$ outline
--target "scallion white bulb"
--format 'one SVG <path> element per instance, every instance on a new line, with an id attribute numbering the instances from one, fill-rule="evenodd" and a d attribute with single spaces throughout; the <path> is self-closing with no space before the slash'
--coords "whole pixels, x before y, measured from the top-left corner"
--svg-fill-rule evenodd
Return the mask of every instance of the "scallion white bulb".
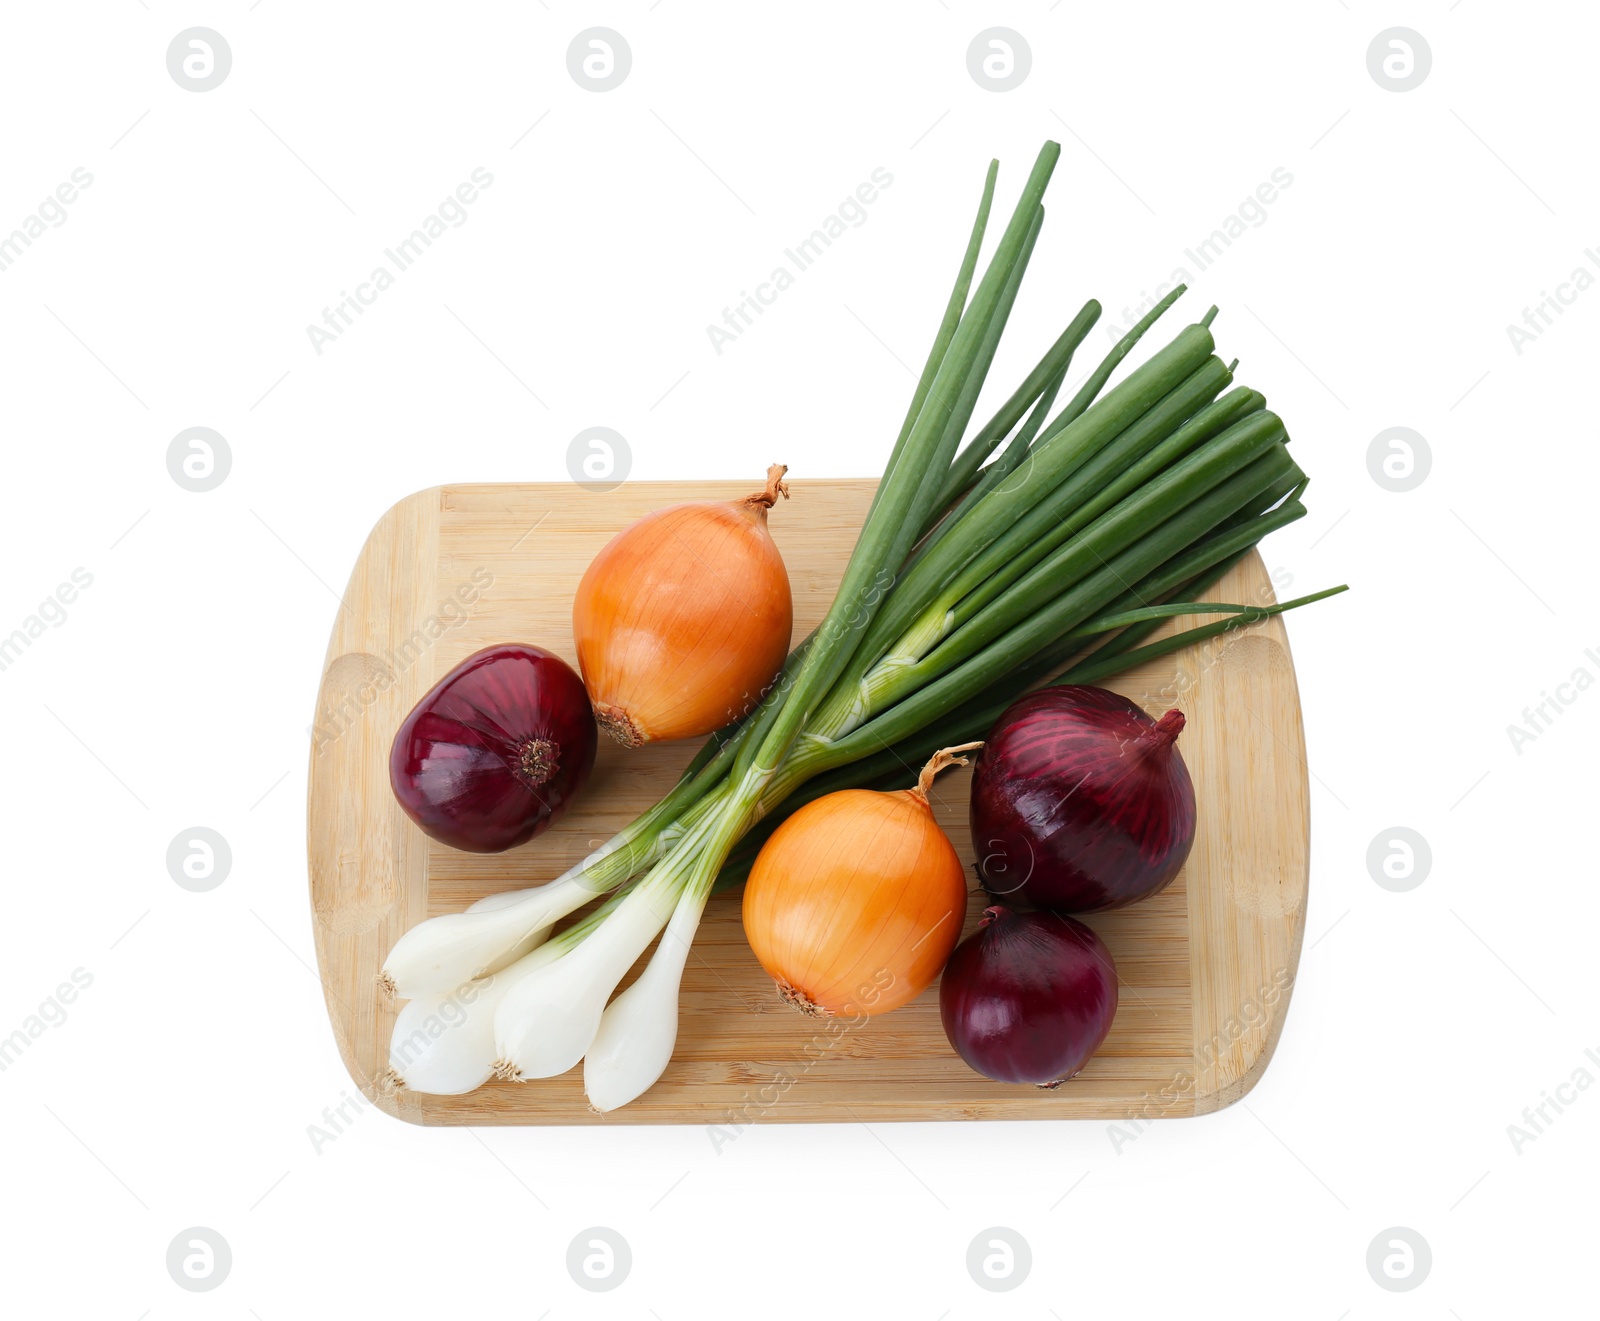
<path id="1" fill-rule="evenodd" d="M 560 957 L 566 950 L 564 942 L 546 943 L 549 927 L 536 932 L 531 946 L 517 960 L 483 978 L 466 983 L 449 993 L 429 993 L 409 1000 L 398 1013 L 391 1038 L 388 1082 L 413 1091 L 438 1095 L 456 1095 L 471 1091 L 492 1079 L 495 1058 L 494 1023 L 495 1010 L 512 987 L 525 976 Z"/>
<path id="2" fill-rule="evenodd" d="M 517 951 L 531 936 L 595 898 L 595 891 L 578 875 L 570 875 L 535 888 L 516 901 L 430 918 L 404 933 L 391 950 L 383 968 L 382 980 L 391 993 L 406 1000 L 428 994 L 446 994 L 517 957 Z"/>
<path id="3" fill-rule="evenodd" d="M 674 1051 L 677 1036 L 679 988 L 686 961 L 708 895 L 684 891 L 652 957 L 638 979 L 606 1008 L 597 1033 L 584 1058 L 584 1089 L 592 1106 L 603 1113 L 627 1104 L 654 1085 L 665 1070 Z"/>
<path id="4" fill-rule="evenodd" d="M 628 894 L 618 907 L 572 952 L 520 981 L 506 996 L 496 1012 L 497 1076 L 508 1079 L 529 1079 L 556 1076 L 574 1067 L 583 1057 L 598 1030 L 606 1004 L 614 988 L 667 922 L 676 896 L 676 884 L 646 881 Z"/>

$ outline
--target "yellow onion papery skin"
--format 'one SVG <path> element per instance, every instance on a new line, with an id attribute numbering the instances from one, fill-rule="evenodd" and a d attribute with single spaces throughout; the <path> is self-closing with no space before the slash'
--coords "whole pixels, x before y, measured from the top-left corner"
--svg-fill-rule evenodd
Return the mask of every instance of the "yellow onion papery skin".
<path id="1" fill-rule="evenodd" d="M 780 494 L 787 496 L 782 465 L 772 466 L 766 491 L 739 501 L 680 505 L 647 515 L 614 537 L 591 562 L 578 588 L 572 617 L 580 666 L 600 727 L 626 746 L 705 735 L 746 714 L 760 699 L 788 655 L 793 623 L 792 597 L 786 568 L 767 528 L 767 511 Z"/>
<path id="2" fill-rule="evenodd" d="M 899 792 L 843 790 L 807 804 L 785 821 L 766 843 L 751 870 L 743 898 L 744 929 L 751 948 L 786 1000 L 810 1014 L 878 1015 L 908 1003 L 931 984 L 955 947 L 963 924 L 968 887 L 958 853 L 934 819 L 923 787 Z"/>

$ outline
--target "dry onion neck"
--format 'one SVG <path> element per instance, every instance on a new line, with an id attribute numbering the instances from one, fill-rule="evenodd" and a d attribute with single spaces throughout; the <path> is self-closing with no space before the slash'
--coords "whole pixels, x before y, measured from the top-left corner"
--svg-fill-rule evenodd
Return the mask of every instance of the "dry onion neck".
<path id="1" fill-rule="evenodd" d="M 929 805 L 929 796 L 934 779 L 943 770 L 953 766 L 965 766 L 969 764 L 968 759 L 958 754 L 980 749 L 984 743 L 980 740 L 942 749 L 936 752 L 922 768 L 916 785 L 907 792 L 921 801 L 925 807 Z"/>
<path id="2" fill-rule="evenodd" d="M 785 499 L 791 498 L 788 485 L 783 479 L 788 470 L 787 465 L 774 464 L 769 466 L 767 474 L 767 485 L 764 490 L 745 498 L 744 503 L 753 508 L 758 508 L 764 511 L 773 507 L 780 496 Z"/>

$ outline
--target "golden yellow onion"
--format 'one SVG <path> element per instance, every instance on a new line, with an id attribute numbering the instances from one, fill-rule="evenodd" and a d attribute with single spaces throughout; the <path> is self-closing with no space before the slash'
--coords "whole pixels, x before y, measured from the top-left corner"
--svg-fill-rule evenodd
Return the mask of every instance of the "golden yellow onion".
<path id="1" fill-rule="evenodd" d="M 927 795 L 935 774 L 946 766 L 967 764 L 956 754 L 982 745 L 973 743 L 941 751 L 923 769 L 916 788 L 895 792 L 847 790 L 829 794 L 799 809 L 772 834 L 754 863 L 743 894 L 743 923 L 750 946 L 787 1001 L 809 1013 L 855 1015 L 884 1013 L 910 1001 L 932 982 L 956 945 L 963 924 L 967 885 L 958 853 L 934 819 Z"/>
<path id="2" fill-rule="evenodd" d="M 600 727 L 626 746 L 707 734 L 747 713 L 757 703 L 787 657 L 793 624 L 792 598 L 786 568 L 767 528 L 767 512 L 780 495 L 787 496 L 783 465 L 773 465 L 764 491 L 738 501 L 679 505 L 645 516 L 612 539 L 592 561 L 577 590 L 573 615 L 575 641 L 582 674 Z"/>

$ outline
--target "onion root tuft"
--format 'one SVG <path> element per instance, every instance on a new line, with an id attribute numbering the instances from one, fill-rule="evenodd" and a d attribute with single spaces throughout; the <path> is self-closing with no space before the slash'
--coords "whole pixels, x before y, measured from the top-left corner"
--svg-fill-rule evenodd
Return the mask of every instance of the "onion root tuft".
<path id="1" fill-rule="evenodd" d="M 555 742 L 547 738 L 539 737 L 528 740 L 521 748 L 516 767 L 518 777 L 529 789 L 536 789 L 543 785 L 558 768 L 559 750 Z"/>
<path id="2" fill-rule="evenodd" d="M 622 746 L 632 748 L 641 746 L 648 740 L 626 711 L 598 702 L 594 708 L 595 719 L 601 730 Z"/>
<path id="3" fill-rule="evenodd" d="M 830 1017 L 829 1011 L 815 1002 L 800 988 L 787 981 L 778 981 L 777 988 L 781 997 L 790 1007 L 811 1017 Z"/>

